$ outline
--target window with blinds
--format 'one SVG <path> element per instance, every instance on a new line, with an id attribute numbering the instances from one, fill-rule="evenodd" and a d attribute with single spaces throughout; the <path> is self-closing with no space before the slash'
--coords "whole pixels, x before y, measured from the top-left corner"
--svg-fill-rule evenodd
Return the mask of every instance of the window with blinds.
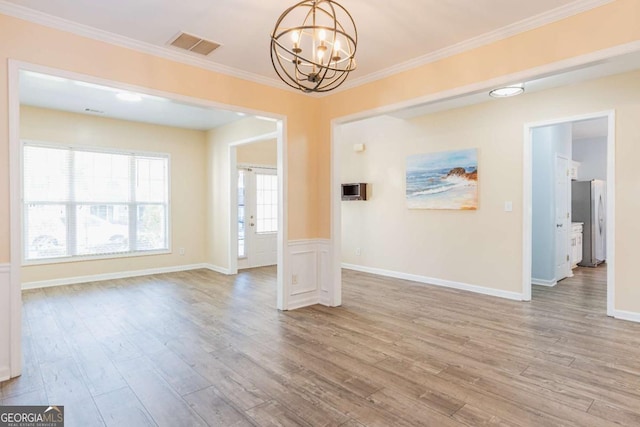
<path id="1" fill-rule="evenodd" d="M 99 149 L 55 146 L 26 142 L 23 151 L 23 191 L 24 261 L 48 260 L 60 260 L 65 258 L 122 255 L 169 250 L 169 220 L 169 157 L 165 154 L 142 154 Z"/>

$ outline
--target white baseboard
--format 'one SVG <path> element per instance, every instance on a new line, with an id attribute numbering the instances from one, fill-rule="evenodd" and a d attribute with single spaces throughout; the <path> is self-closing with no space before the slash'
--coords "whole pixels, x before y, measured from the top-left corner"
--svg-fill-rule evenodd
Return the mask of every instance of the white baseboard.
<path id="1" fill-rule="evenodd" d="M 185 265 L 130 271 L 119 272 L 102 274 L 72 277 L 32 282 L 26 282 L 22 284 L 22 289 L 25 290 L 83 283 L 127 278 L 159 274 L 169 273 L 199 269 L 208 269 L 213 270 L 209 264 L 192 264 L 190 265 Z"/>
<path id="2" fill-rule="evenodd" d="M 4 367 L 0 367 L 0 382 L 10 379 L 10 368 L 7 366 L 2 366 Z"/>
<path id="3" fill-rule="evenodd" d="M 523 295 L 519 293 L 495 289 L 469 284 L 440 279 L 417 275 L 382 269 L 363 266 L 343 263 L 341 268 L 352 270 L 379 275 L 383 276 L 412 281 L 423 284 L 439 286 L 478 293 L 481 294 L 519 301 L 523 301 Z"/>
<path id="4" fill-rule="evenodd" d="M 316 293 L 308 295 L 301 295 L 298 297 L 294 296 L 290 297 L 288 305 L 287 310 L 293 310 L 309 306 L 314 305 L 319 303 L 318 297 Z"/>
<path id="5" fill-rule="evenodd" d="M 557 280 L 548 280 L 533 278 L 531 278 L 531 283 L 534 285 L 544 286 L 549 287 L 553 287 L 557 284 Z"/>
<path id="6" fill-rule="evenodd" d="M 212 271 L 220 273 L 220 274 L 229 275 L 231 274 L 229 269 L 228 268 L 224 268 L 216 265 L 210 264 L 203 264 L 202 268 L 206 268 Z"/>
<path id="7" fill-rule="evenodd" d="M 617 319 L 631 321 L 640 323 L 640 313 L 620 310 L 614 310 L 613 315 L 613 317 Z"/>

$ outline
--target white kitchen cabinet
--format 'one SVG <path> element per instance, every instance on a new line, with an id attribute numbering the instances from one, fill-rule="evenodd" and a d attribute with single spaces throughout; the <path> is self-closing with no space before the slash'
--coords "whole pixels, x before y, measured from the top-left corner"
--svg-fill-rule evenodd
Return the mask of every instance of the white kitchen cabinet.
<path id="1" fill-rule="evenodd" d="M 577 223 L 573 222 L 571 229 L 571 269 L 575 268 L 582 260 L 583 248 L 583 223 Z"/>
<path id="2" fill-rule="evenodd" d="M 569 174 L 571 180 L 578 180 L 578 172 L 580 165 L 580 163 L 575 161 L 571 161 L 570 164 Z"/>

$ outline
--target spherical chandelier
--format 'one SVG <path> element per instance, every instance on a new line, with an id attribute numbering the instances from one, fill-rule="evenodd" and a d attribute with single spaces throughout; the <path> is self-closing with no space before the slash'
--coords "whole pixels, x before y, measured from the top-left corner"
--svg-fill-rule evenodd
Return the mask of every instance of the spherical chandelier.
<path id="1" fill-rule="evenodd" d="M 304 92 L 325 92 L 335 89 L 345 81 L 349 73 L 356 68 L 355 55 L 357 43 L 357 31 L 352 17 L 345 8 L 332 0 L 306 0 L 298 3 L 284 11 L 277 21 L 271 36 L 271 60 L 277 74 L 287 85 Z"/>

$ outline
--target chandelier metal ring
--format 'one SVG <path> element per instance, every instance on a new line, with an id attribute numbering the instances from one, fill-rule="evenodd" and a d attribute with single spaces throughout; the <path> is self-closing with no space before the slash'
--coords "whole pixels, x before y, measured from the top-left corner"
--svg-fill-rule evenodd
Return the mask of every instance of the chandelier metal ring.
<path id="1" fill-rule="evenodd" d="M 277 74 L 287 85 L 304 92 L 325 92 L 337 88 L 345 81 L 349 73 L 356 68 L 355 55 L 357 44 L 357 31 L 352 16 L 344 7 L 332 0 L 304 0 L 285 10 L 279 18 L 271 35 L 271 60 Z"/>

